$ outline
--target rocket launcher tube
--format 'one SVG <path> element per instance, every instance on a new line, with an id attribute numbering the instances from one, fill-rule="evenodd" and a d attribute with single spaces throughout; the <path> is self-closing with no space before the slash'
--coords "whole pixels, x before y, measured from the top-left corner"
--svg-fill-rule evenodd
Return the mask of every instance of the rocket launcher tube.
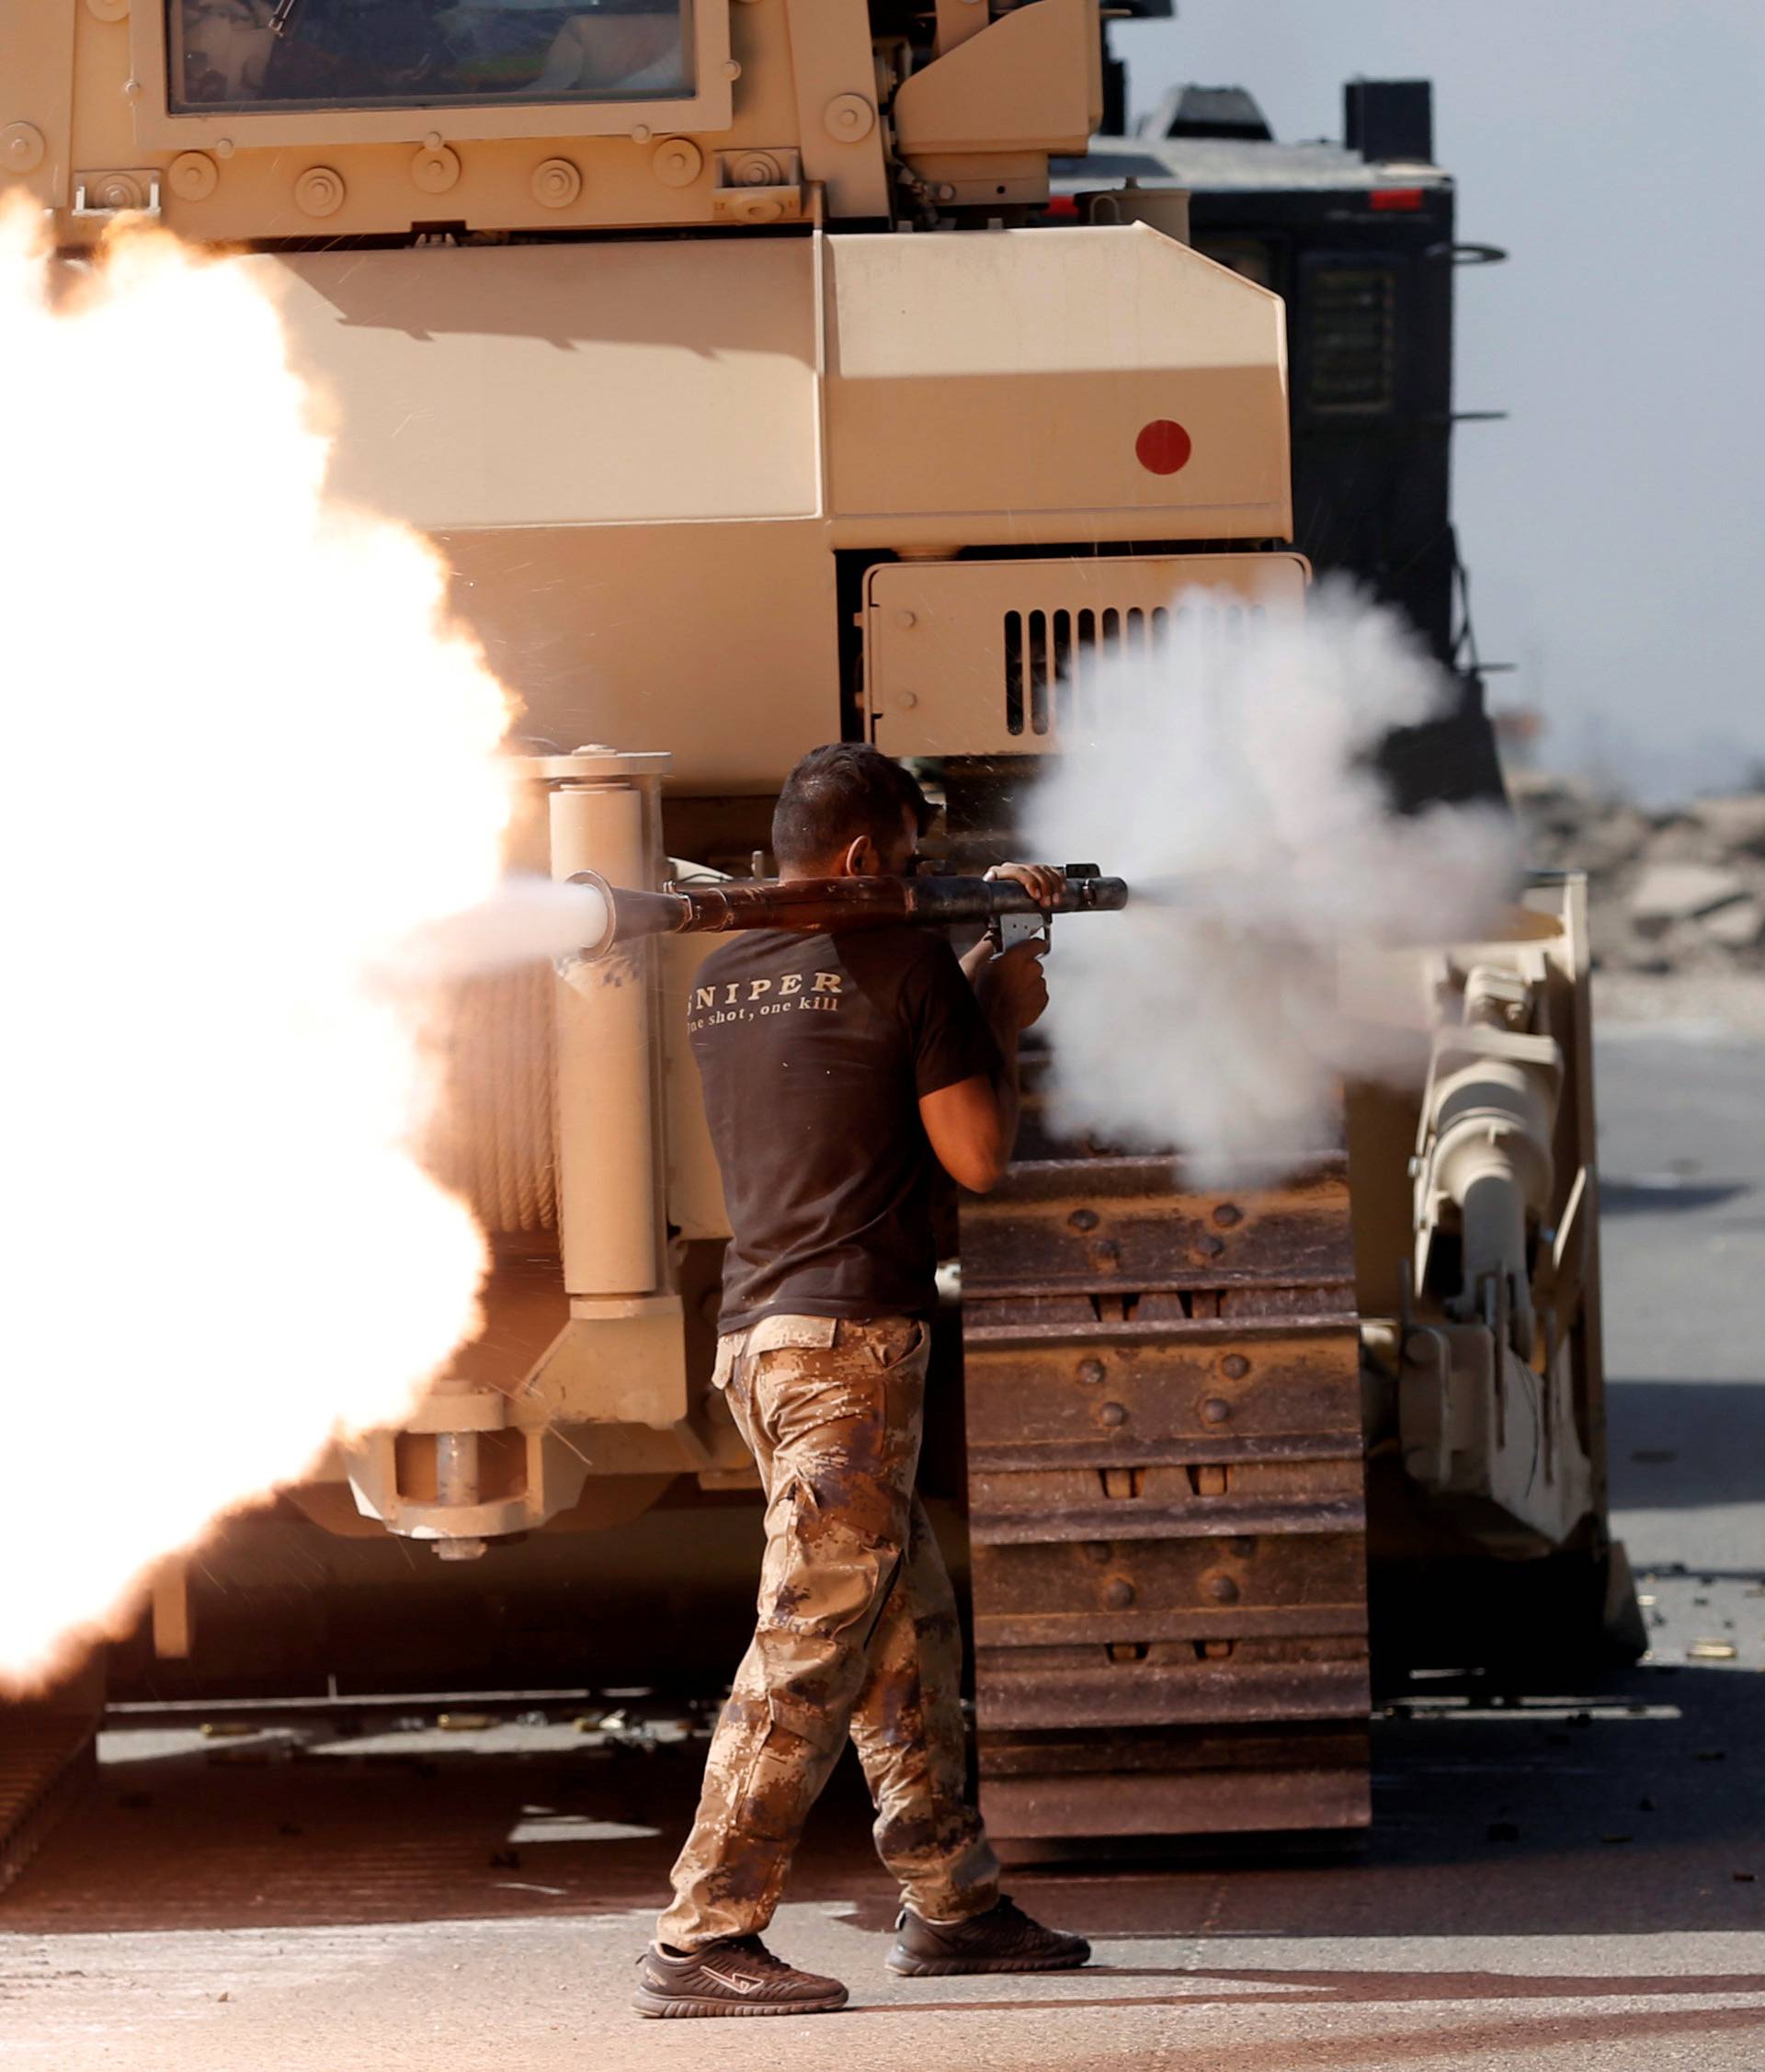
<path id="1" fill-rule="evenodd" d="M 632 940 L 655 935 L 769 928 L 815 932 L 904 924 L 939 927 L 962 923 L 990 924 L 1003 917 L 1122 910 L 1129 901 L 1126 881 L 1099 875 L 1091 866 L 1071 866 L 1062 888 L 1046 909 L 1015 881 L 964 877 L 851 877 L 780 881 L 727 881 L 652 892 L 614 887 L 594 872 L 580 872 L 568 881 L 594 895 L 587 916 L 598 934 L 584 945 L 584 955 L 598 956 Z"/>

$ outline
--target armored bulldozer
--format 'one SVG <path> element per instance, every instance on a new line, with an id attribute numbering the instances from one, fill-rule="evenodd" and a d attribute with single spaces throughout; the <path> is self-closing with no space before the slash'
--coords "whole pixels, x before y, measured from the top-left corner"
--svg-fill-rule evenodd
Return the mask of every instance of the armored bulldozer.
<path id="1" fill-rule="evenodd" d="M 269 280 L 300 363 L 336 413 L 336 486 L 427 533 L 452 568 L 457 606 L 523 704 L 524 861 L 634 887 L 763 867 L 773 795 L 802 749 L 829 737 L 867 738 L 940 788 L 959 865 L 1008 851 L 1015 802 L 1067 725 L 1065 687 L 1111 646 L 1154 641 L 1175 592 L 1202 583 L 1254 606 L 1303 595 L 1314 556 L 1384 582 L 1449 661 L 1465 661 L 1444 611 L 1452 188 L 1422 147 L 1366 133 L 1299 163 L 1268 137 L 1184 132 L 1098 139 L 1114 89 L 1095 0 L 0 0 L 0 186 L 31 198 L 70 249 L 142 214 Z M 971 1578 L 982 1799 L 1004 1840 L 1356 1827 L 1366 1822 L 1370 1657 L 1465 1663 L 1596 1643 L 1626 1598 L 1606 1527 L 1586 931 L 1577 882 L 1536 881 L 1498 939 L 1412 958 L 1402 981 L 1434 1047 L 1420 1097 L 1351 1091 L 1339 1153 L 1263 1192 L 1197 1191 L 1175 1163 L 1051 1138 L 1035 1100 L 1008 1181 L 962 1212 L 960 1349 L 966 1454 L 941 1515 Z M 757 1531 L 753 1474 L 708 1378 L 724 1211 L 682 1031 L 700 938 L 468 984 L 456 1000 L 450 1125 L 433 1156 L 495 1240 L 485 1321 L 403 1430 L 370 1434 L 158 1576 L 140 1634 L 111 1651 L 110 1690 L 125 1698 L 516 1686 L 725 1673 L 737 1650 Z M 1389 755 L 1405 803 L 1496 783 L 1475 673 L 1462 668 L 1460 711 Z M 1294 458 L 1338 493 L 1308 499 L 1337 529 L 1294 537 Z"/>

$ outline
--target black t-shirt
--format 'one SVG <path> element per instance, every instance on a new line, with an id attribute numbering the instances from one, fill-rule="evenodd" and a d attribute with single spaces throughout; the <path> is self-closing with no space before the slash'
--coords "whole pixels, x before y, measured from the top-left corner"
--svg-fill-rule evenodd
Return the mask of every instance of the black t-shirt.
<path id="1" fill-rule="evenodd" d="M 1000 1053 L 972 989 L 943 937 L 900 926 L 832 935 L 757 931 L 737 936 L 705 961 L 689 999 L 689 1026 L 734 1235 L 726 1255 L 720 1330 L 736 1330 L 769 1315 L 929 1316 L 936 1302 L 932 1195 L 939 1168 L 917 1110 L 919 1098 L 999 1066 Z"/>

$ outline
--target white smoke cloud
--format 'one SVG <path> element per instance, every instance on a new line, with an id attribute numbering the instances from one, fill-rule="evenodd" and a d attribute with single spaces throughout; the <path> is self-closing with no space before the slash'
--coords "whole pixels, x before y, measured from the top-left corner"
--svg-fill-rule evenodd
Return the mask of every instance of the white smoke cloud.
<path id="1" fill-rule="evenodd" d="M 1033 854 L 1098 861 L 1140 892 L 1129 910 L 1057 928 L 1046 1027 L 1055 1045 L 1057 1121 L 1122 1144 L 1179 1146 L 1190 1176 L 1204 1186 L 1275 1178 L 1334 1139 L 1338 1086 L 1344 1076 L 1389 1076 L 1415 1069 L 1417 1047 L 1355 1012 L 1338 979 L 1340 956 L 1363 948 L 1474 937 L 1497 916 L 1516 880 L 1517 852 L 1505 818 L 1494 810 L 1438 807 L 1408 820 L 1394 815 L 1365 757 L 1386 731 L 1437 712 L 1449 687 L 1399 619 L 1330 582 L 1315 588 L 1305 609 L 1248 616 L 1230 593 L 1193 589 L 1177 599 L 1169 633 L 1149 655 L 1112 655 L 1081 689 L 1076 737 L 1038 786 L 1029 811 Z"/>
<path id="2" fill-rule="evenodd" d="M 40 1679 L 90 1634 L 128 1616 L 154 1561 L 193 1542 L 219 1513 L 305 1470 L 336 1430 L 391 1423 L 473 1326 L 484 1246 L 465 1207 L 427 1178 L 412 1153 L 434 1097 L 421 1042 L 425 1003 L 401 947 L 412 935 L 495 891 L 511 796 L 495 752 L 507 720 L 504 692 L 445 616 L 443 567 L 416 536 L 326 499 L 327 448 L 286 359 L 278 313 L 243 269 L 144 232 L 123 237 L 96 272 L 51 275 L 22 211 L 0 222 L 0 855 L 7 1002 L 0 1076 L 0 1236 L 8 1325 L 0 1387 L 7 1474 L 0 1526 L 0 1684 Z"/>

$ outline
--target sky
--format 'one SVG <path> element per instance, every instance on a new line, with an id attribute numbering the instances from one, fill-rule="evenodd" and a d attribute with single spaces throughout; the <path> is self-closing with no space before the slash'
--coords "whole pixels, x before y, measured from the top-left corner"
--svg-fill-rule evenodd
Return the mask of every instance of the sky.
<path id="1" fill-rule="evenodd" d="M 1454 507 L 1483 657 L 1518 666 L 1488 680 L 1491 705 L 1534 706 L 1548 723 L 1540 761 L 1619 780 L 1654 799 L 1737 785 L 1765 768 L 1765 269 L 1759 249 L 1765 202 L 1765 0 L 1179 0 L 1179 19 L 1114 27 L 1137 111 L 1178 81 L 1249 86 L 1281 140 L 1341 136 L 1341 82 L 1355 75 L 1434 80 L 1436 157 L 1458 180 L 1459 236 L 1508 248 L 1508 265 L 1458 272 L 1457 408 L 1508 410 L 1507 423 L 1462 426 L 1455 436 Z"/>

